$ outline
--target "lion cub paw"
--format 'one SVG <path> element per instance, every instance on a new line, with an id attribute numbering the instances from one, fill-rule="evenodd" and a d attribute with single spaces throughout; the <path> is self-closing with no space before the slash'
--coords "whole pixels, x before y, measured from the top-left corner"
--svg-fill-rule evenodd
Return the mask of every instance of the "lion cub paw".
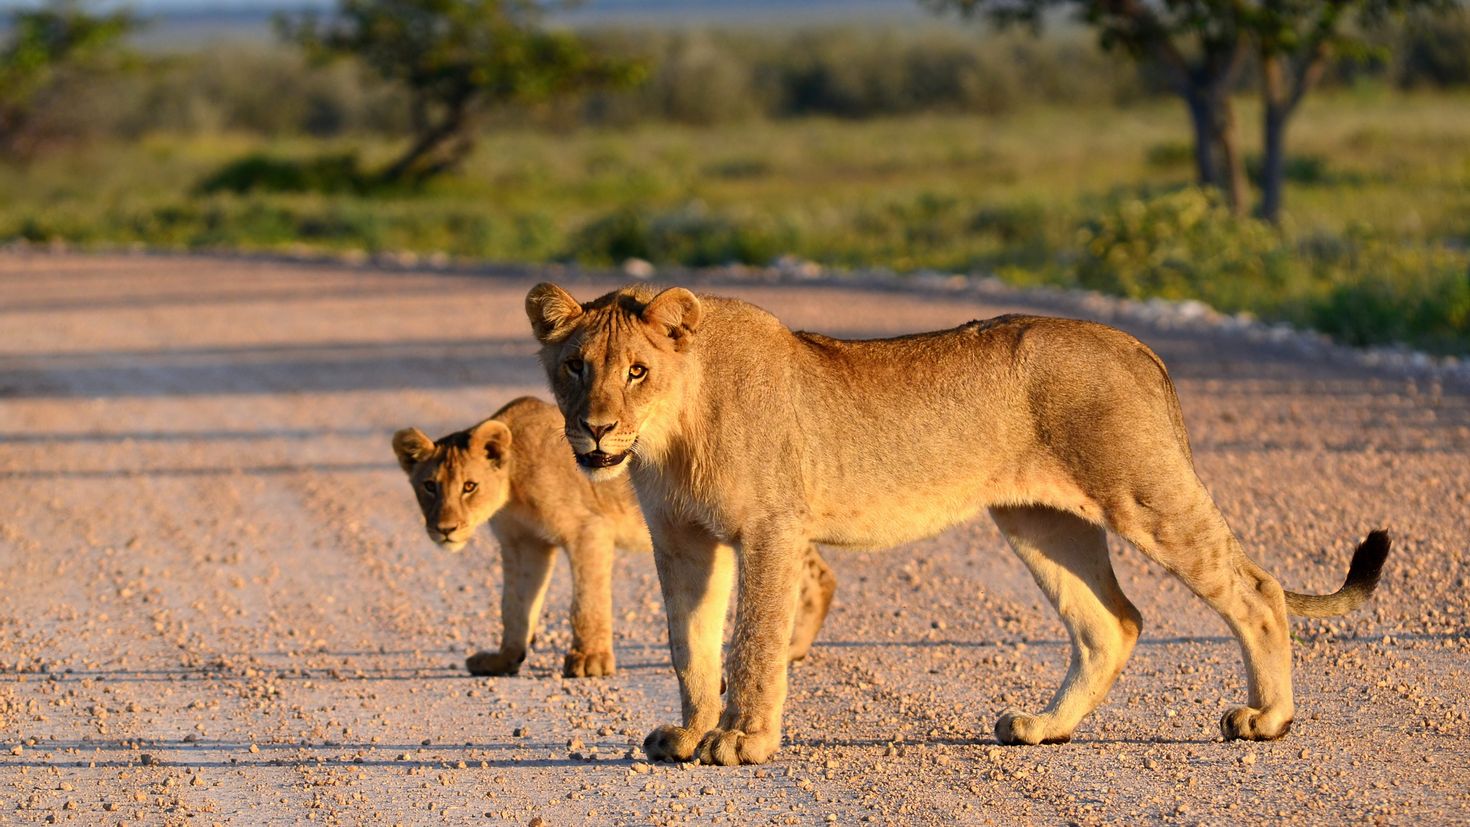
<path id="1" fill-rule="evenodd" d="M 563 672 L 564 677 L 591 677 L 612 676 L 616 671 L 614 654 L 610 652 L 587 652 L 569 651 L 565 658 Z"/>
<path id="2" fill-rule="evenodd" d="M 1035 716 L 1012 710 L 1008 710 L 1000 716 L 995 726 L 995 737 L 1001 745 L 1028 745 L 1066 743 L 1072 739 L 1070 734 L 1048 735 L 1049 722 L 1045 716 Z"/>
<path id="3" fill-rule="evenodd" d="M 743 764 L 759 764 L 767 762 L 779 747 L 780 737 L 775 733 L 749 733 L 735 729 L 715 729 L 705 734 L 699 743 L 696 753 L 700 763 L 727 766 L 737 766 Z"/>
<path id="4" fill-rule="evenodd" d="M 525 659 L 526 655 L 525 651 L 518 652 L 506 650 L 496 652 L 484 651 L 478 652 L 466 659 L 466 668 L 471 675 L 478 676 L 512 676 L 518 674 L 521 665 Z"/>
<path id="5" fill-rule="evenodd" d="M 699 741 L 700 734 L 688 728 L 670 725 L 665 725 L 657 728 L 646 737 L 643 746 L 643 750 L 650 760 L 657 761 L 686 762 L 691 758 Z"/>
<path id="6" fill-rule="evenodd" d="M 1235 707 L 1228 710 L 1223 716 L 1220 722 L 1221 735 L 1227 740 L 1271 741 L 1280 738 L 1289 732 L 1292 721 L 1288 719 L 1280 723 L 1271 723 L 1266 712 L 1248 707 Z"/>

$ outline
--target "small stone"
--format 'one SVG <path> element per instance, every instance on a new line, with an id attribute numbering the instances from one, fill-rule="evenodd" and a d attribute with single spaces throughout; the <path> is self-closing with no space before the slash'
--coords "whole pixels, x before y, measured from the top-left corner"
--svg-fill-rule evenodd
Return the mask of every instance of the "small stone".
<path id="1" fill-rule="evenodd" d="M 1249 752 L 1241 756 L 1240 763 L 1247 766 L 1255 764 L 1257 760 L 1256 754 L 1252 752 Z"/>
<path id="2" fill-rule="evenodd" d="M 642 762 L 634 762 L 631 768 L 632 772 L 639 774 L 646 774 L 650 773 L 652 768 L 649 764 Z"/>

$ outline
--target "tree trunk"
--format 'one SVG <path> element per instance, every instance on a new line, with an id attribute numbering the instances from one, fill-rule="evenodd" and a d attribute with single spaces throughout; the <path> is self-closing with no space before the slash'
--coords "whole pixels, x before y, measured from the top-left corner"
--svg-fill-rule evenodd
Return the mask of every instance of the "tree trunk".
<path id="1" fill-rule="evenodd" d="M 1224 191 L 1229 207 L 1234 214 L 1239 215 L 1244 212 L 1247 200 L 1247 185 L 1244 167 L 1238 150 L 1236 123 L 1228 89 L 1221 89 L 1216 96 L 1214 124 L 1216 131 L 1214 137 L 1218 155 L 1217 185 Z"/>
<path id="2" fill-rule="evenodd" d="M 470 133 L 472 127 L 467 102 L 453 104 L 439 123 L 420 131 L 419 135 L 406 151 L 380 174 L 380 179 L 387 183 L 420 183 L 457 165 L 472 150 L 474 141 Z"/>
<path id="3" fill-rule="evenodd" d="M 1263 161 L 1261 181 L 1262 195 L 1258 211 L 1261 217 L 1274 223 L 1278 221 L 1284 195 L 1285 150 L 1284 145 L 1286 125 L 1296 101 L 1305 90 L 1300 79 L 1296 91 L 1288 90 L 1284 61 L 1279 55 L 1263 55 L 1261 63 L 1263 115 Z"/>
<path id="4" fill-rule="evenodd" d="M 1199 90 L 1192 88 L 1183 94 L 1191 120 L 1197 181 L 1198 185 L 1206 188 L 1219 186 L 1218 171 L 1214 154 L 1217 130 L 1214 124 L 1215 113 L 1207 97 Z"/>
<path id="5" fill-rule="evenodd" d="M 1264 129 L 1262 179 L 1261 183 L 1262 193 L 1259 209 L 1261 217 L 1274 223 L 1279 220 L 1283 196 L 1285 161 L 1284 148 L 1285 132 L 1290 110 L 1278 102 L 1267 99 L 1263 119 Z"/>

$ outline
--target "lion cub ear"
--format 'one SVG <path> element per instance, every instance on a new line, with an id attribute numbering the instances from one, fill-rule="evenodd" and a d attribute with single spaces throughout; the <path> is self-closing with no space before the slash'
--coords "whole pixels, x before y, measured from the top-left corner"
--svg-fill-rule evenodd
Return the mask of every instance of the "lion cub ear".
<path id="1" fill-rule="evenodd" d="M 532 326 L 535 337 L 543 344 L 548 345 L 559 343 L 569 335 L 575 322 L 584 312 L 582 306 L 567 292 L 555 284 L 543 282 L 530 289 L 525 301 L 525 309 Z"/>
<path id="2" fill-rule="evenodd" d="M 416 464 L 428 460 L 433 456 L 435 449 L 434 443 L 421 431 L 416 428 L 406 428 L 395 432 L 392 441 L 393 449 L 400 465 L 405 472 L 411 473 Z"/>
<path id="3" fill-rule="evenodd" d="M 697 297 L 687 289 L 680 287 L 672 287 L 662 291 L 651 300 L 642 311 L 641 318 L 646 324 L 664 330 L 669 337 L 677 341 L 684 339 L 695 331 L 702 317 L 702 307 Z"/>
<path id="4" fill-rule="evenodd" d="M 469 431 L 470 452 L 484 455 L 492 464 L 498 466 L 503 463 L 511 445 L 512 437 L 510 430 L 504 423 L 491 419 L 480 423 Z"/>

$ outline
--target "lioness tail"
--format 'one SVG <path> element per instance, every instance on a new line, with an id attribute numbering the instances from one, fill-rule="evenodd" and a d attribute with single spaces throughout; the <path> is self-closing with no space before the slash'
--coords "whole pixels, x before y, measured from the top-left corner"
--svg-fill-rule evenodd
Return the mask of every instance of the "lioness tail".
<path id="1" fill-rule="evenodd" d="M 1331 617 L 1347 613 L 1362 605 L 1373 592 L 1380 578 L 1385 560 L 1390 550 L 1391 542 L 1388 533 L 1383 530 L 1375 530 L 1359 545 L 1353 557 L 1344 585 L 1336 592 L 1325 595 L 1307 595 L 1288 591 L 1285 595 L 1287 609 L 1291 614 L 1313 618 Z"/>

